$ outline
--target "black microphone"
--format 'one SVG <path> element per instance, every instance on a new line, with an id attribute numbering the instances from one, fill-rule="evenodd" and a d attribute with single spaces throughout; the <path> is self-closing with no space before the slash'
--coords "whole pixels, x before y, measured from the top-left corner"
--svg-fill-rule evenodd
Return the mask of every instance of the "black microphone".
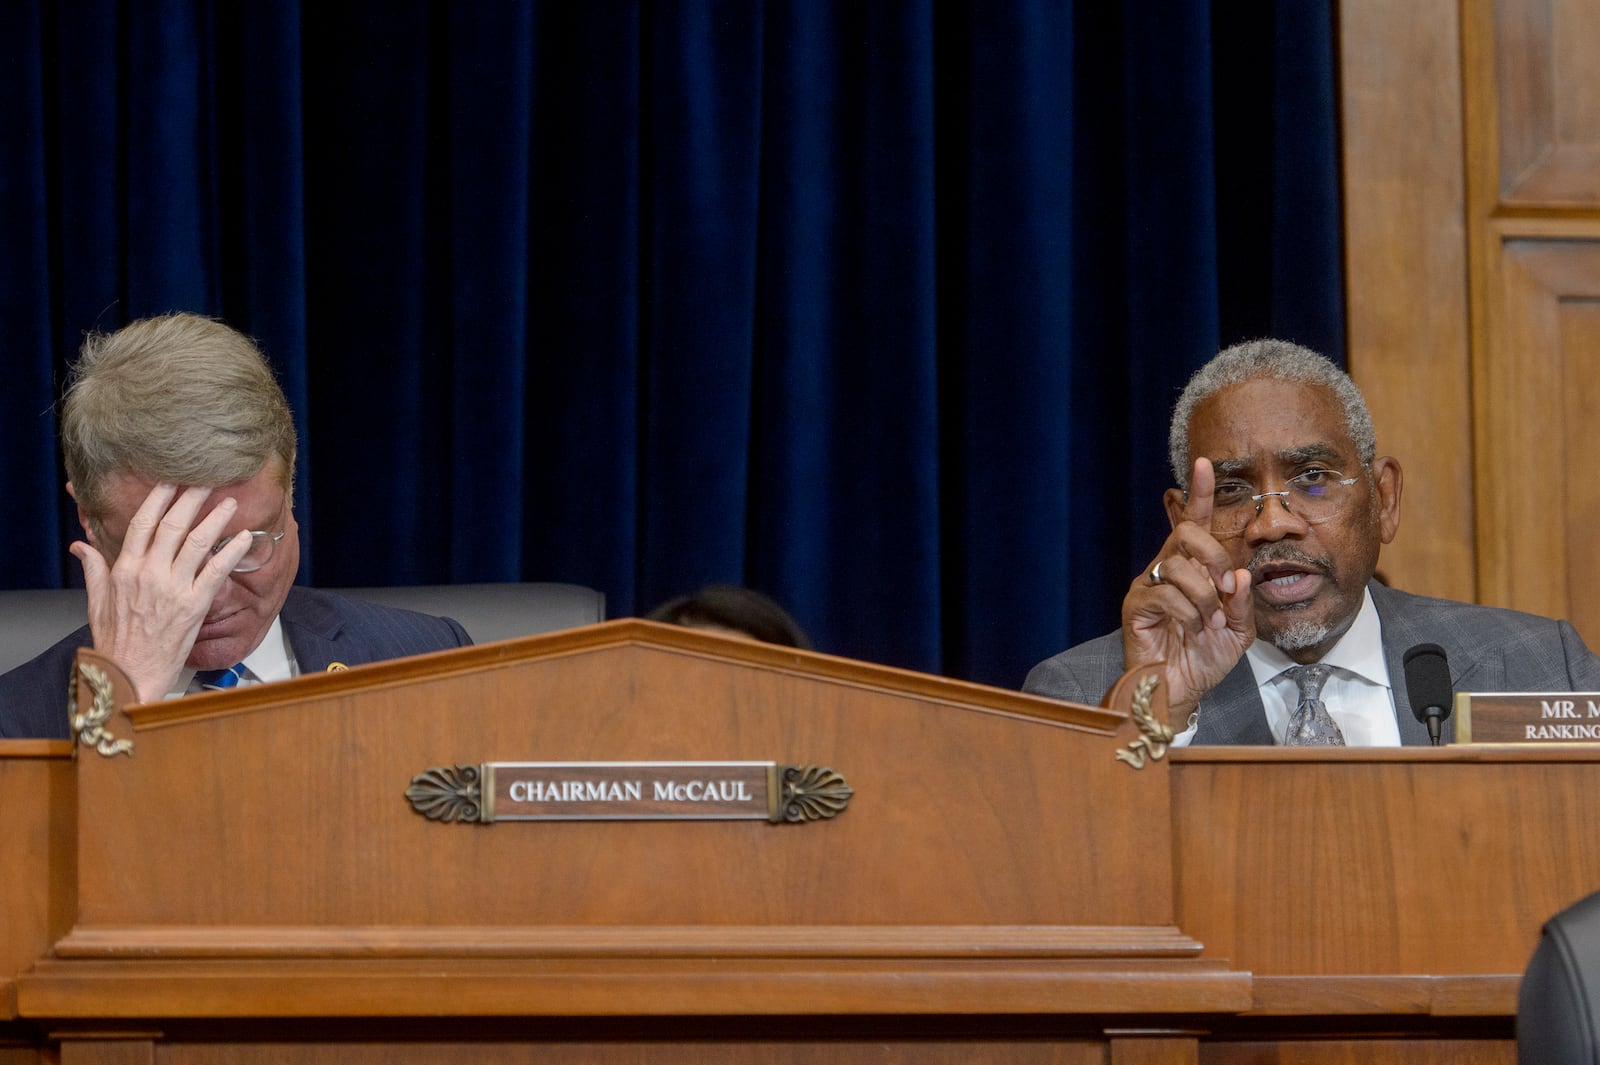
<path id="1" fill-rule="evenodd" d="M 1408 696 L 1413 711 L 1418 721 L 1426 724 L 1433 745 L 1439 745 L 1441 724 L 1451 714 L 1453 695 L 1446 653 L 1439 645 L 1429 643 L 1413 646 L 1404 653 L 1403 664 Z"/>

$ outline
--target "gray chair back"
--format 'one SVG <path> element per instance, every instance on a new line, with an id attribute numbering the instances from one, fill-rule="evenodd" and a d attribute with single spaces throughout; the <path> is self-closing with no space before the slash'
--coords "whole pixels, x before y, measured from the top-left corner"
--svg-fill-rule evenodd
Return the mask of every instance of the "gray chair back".
<path id="1" fill-rule="evenodd" d="M 87 620 L 87 595 L 82 589 L 0 590 L 0 673 L 4 673 L 38 655 L 63 637 L 84 625 Z"/>
<path id="2" fill-rule="evenodd" d="M 333 589 L 337 593 L 383 605 L 453 618 L 461 624 L 476 643 L 480 644 L 597 623 L 605 619 L 605 595 L 588 587 L 571 584 L 529 582 Z"/>

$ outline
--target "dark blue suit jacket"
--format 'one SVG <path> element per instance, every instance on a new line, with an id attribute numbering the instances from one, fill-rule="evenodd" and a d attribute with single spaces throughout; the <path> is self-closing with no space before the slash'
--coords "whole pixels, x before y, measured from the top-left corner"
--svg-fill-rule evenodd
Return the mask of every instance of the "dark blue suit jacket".
<path id="1" fill-rule="evenodd" d="M 302 674 L 324 672 L 334 661 L 352 666 L 468 645 L 473 641 L 455 620 L 372 604 L 312 588 L 292 587 L 279 615 Z M 30 661 L 0 676 L 0 738 L 69 738 L 66 688 L 76 651 L 93 643 L 87 624 Z"/>

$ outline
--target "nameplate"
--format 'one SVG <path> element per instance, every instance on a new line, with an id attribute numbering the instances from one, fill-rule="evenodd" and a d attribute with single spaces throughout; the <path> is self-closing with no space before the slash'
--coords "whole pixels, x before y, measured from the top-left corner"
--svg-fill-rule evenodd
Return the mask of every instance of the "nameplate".
<path id="1" fill-rule="evenodd" d="M 1456 742 L 1483 744 L 1600 744 L 1600 693 L 1546 693 L 1459 693 L 1455 695 Z"/>
<path id="2" fill-rule="evenodd" d="M 853 792 L 840 774 L 826 767 L 759 762 L 710 761 L 706 762 L 497 762 L 433 767 L 414 777 L 405 794 L 416 812 L 434 821 L 484 824 L 500 821 L 694 820 L 762 820 L 774 823 L 799 823 L 830 819 L 845 809 Z"/>

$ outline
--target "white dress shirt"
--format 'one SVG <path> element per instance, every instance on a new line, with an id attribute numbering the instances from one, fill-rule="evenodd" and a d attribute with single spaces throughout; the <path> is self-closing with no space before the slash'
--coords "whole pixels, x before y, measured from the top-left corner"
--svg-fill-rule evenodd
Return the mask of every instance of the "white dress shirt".
<path id="1" fill-rule="evenodd" d="M 299 666 L 285 635 L 280 618 L 275 618 L 259 645 L 243 659 L 244 670 L 238 686 L 288 679 L 300 673 Z M 196 670 L 185 666 L 177 679 L 177 691 L 168 693 L 167 698 L 177 698 L 198 692 L 200 688 L 195 681 Z"/>
<path id="2" fill-rule="evenodd" d="M 1350 627 L 1320 661 L 1333 668 L 1320 696 L 1343 734 L 1348 746 L 1401 746 L 1391 681 L 1384 654 L 1380 621 L 1369 591 L 1364 593 L 1362 605 Z M 1271 731 L 1277 743 L 1282 744 L 1290 716 L 1300 697 L 1296 683 L 1282 674 L 1297 663 L 1269 641 L 1257 639 L 1244 655 L 1253 673 Z M 1193 724 L 1173 741 L 1175 746 L 1187 746 L 1198 727 Z"/>

